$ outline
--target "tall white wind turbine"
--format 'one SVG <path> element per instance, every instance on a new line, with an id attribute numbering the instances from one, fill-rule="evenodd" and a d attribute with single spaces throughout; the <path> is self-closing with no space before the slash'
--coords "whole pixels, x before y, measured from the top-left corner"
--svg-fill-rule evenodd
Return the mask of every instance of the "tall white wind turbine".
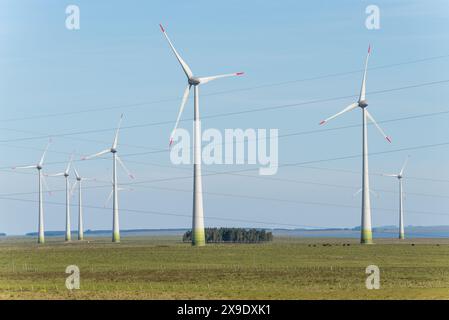
<path id="1" fill-rule="evenodd" d="M 120 118 L 119 122 L 111 148 L 102 151 L 87 157 L 81 158 L 84 160 L 95 158 L 103 155 L 108 153 L 112 153 L 113 165 L 113 169 L 112 178 L 113 184 L 112 188 L 113 196 L 113 221 L 112 242 L 120 242 L 119 212 L 118 209 L 118 192 L 117 166 L 117 162 L 119 163 L 131 179 L 134 179 L 134 177 L 126 167 L 120 157 L 118 156 L 117 151 L 119 133 L 123 117 L 123 113 Z"/>
<path id="2" fill-rule="evenodd" d="M 72 196 L 77 185 L 78 187 L 78 240 L 84 240 L 84 230 L 83 215 L 82 194 L 82 182 L 85 181 L 92 181 L 96 179 L 81 177 L 76 169 L 74 169 L 76 180 L 71 189 L 71 194 Z"/>
<path id="3" fill-rule="evenodd" d="M 404 225 L 403 198 L 403 185 L 402 181 L 405 168 L 408 162 L 409 157 L 407 157 L 399 173 L 397 174 L 382 174 L 385 176 L 394 177 L 398 179 L 399 185 L 399 239 L 405 239 Z"/>
<path id="4" fill-rule="evenodd" d="M 71 241 L 71 231 L 70 204 L 70 185 L 69 176 L 71 166 L 73 159 L 73 155 L 72 155 L 68 164 L 65 171 L 63 172 L 58 173 L 54 174 L 48 174 L 45 176 L 53 177 L 57 177 L 62 176 L 65 178 L 66 192 L 66 216 L 65 237 L 65 241 Z"/>
<path id="5" fill-rule="evenodd" d="M 181 57 L 174 47 L 166 32 L 162 25 L 160 25 L 161 30 L 165 36 L 173 52 L 181 66 L 187 78 L 188 83 L 183 95 L 179 112 L 176 120 L 175 125 L 170 137 L 170 146 L 173 142 L 173 138 L 177 128 L 192 86 L 194 87 L 194 138 L 193 143 L 194 157 L 193 209 L 192 232 L 192 245 L 197 246 L 205 246 L 204 218 L 203 209 L 202 184 L 201 165 L 201 129 L 199 109 L 199 85 L 201 85 L 220 78 L 230 77 L 243 75 L 243 72 L 233 73 L 207 77 L 195 77 L 189 66 L 187 64 Z"/>
<path id="6" fill-rule="evenodd" d="M 38 243 L 45 244 L 44 225 L 44 220 L 43 197 L 43 187 L 42 189 L 43 184 L 46 185 L 45 179 L 42 173 L 43 166 L 45 157 L 51 141 L 47 145 L 37 165 L 13 167 L 13 169 L 29 169 L 33 168 L 38 170 L 38 190 L 39 198 L 38 203 L 39 201 L 38 228 Z"/>
<path id="7" fill-rule="evenodd" d="M 370 120 L 376 127 L 386 140 L 391 143 L 391 139 L 387 136 L 368 111 L 367 108 L 368 104 L 366 100 L 366 79 L 368 62 L 371 51 L 371 47 L 369 46 L 365 64 L 361 88 L 358 101 L 350 105 L 338 113 L 320 122 L 321 125 L 337 117 L 358 107 L 362 108 L 362 128 L 363 144 L 362 148 L 363 156 L 362 165 L 363 169 L 362 180 L 362 206 L 361 229 L 361 244 L 372 244 L 371 208 L 370 203 L 369 173 L 368 164 L 368 151 L 367 128 L 367 121 Z"/>

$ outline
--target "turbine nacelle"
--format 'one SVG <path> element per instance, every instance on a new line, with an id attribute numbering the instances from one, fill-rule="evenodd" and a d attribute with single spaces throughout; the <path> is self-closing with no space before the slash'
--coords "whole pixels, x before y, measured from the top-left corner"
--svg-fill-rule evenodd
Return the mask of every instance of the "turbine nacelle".
<path id="1" fill-rule="evenodd" d="M 191 85 L 195 86 L 201 84 L 201 79 L 197 77 L 192 77 L 188 79 L 189 86 L 190 85 Z"/>
<path id="2" fill-rule="evenodd" d="M 368 105 L 367 100 L 361 100 L 358 102 L 358 106 L 361 108 L 366 108 Z"/>

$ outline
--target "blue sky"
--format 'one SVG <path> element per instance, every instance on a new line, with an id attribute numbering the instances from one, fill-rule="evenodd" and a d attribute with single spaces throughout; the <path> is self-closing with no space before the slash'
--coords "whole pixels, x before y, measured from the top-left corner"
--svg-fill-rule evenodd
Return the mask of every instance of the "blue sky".
<path id="1" fill-rule="evenodd" d="M 205 116 L 358 94 L 362 72 L 346 73 L 362 69 L 368 43 L 373 45 L 367 91 L 377 91 L 449 79 L 449 56 L 410 64 L 401 63 L 449 54 L 448 1 L 282 1 L 278 2 L 246 1 L 171 1 L 18 1 L 0 0 L 0 102 L 2 107 L 0 150 L 0 232 L 18 234 L 36 230 L 38 204 L 21 200 L 36 200 L 37 177 L 35 172 L 13 172 L 9 167 L 37 162 L 50 134 L 54 137 L 47 159 L 46 172 L 61 171 L 71 152 L 89 154 L 104 149 L 112 143 L 113 129 L 121 113 L 125 113 L 120 150 L 127 165 L 137 177 L 135 182 L 168 179 L 164 181 L 135 184 L 132 191 L 122 191 L 120 198 L 121 208 L 147 212 L 121 211 L 121 228 L 163 228 L 190 227 L 192 179 L 171 179 L 191 175 L 190 166 L 171 166 L 168 152 L 127 155 L 165 148 L 178 110 L 186 79 L 157 26 L 162 21 L 177 48 L 196 74 L 204 76 L 245 70 L 245 77 L 214 82 L 201 88 L 201 114 Z M 357 158 L 314 163 L 304 167 L 281 167 L 276 176 L 266 179 L 227 175 L 204 176 L 206 226 L 277 226 L 281 223 L 295 226 L 346 227 L 360 224 L 360 198 L 352 195 L 360 187 L 361 160 Z M 371 173 L 391 172 L 399 169 L 407 155 L 411 155 L 405 189 L 406 224 L 421 225 L 449 224 L 449 183 L 436 180 L 449 180 L 449 148 L 442 147 L 378 154 L 370 158 Z M 278 128 L 280 135 L 320 129 L 318 122 L 354 101 L 350 98 L 287 108 L 204 119 L 202 128 Z M 353 128 L 286 137 L 279 140 L 279 160 L 281 164 L 312 161 L 357 154 L 361 152 L 361 129 Z M 447 83 L 368 95 L 370 113 L 379 121 L 449 110 L 446 104 Z M 372 126 L 369 131 L 370 151 L 376 153 L 449 141 L 446 128 L 449 114 L 383 123 L 382 127 L 393 139 L 393 145 L 387 144 Z M 371 179 L 372 189 L 381 191 L 372 200 L 374 225 L 397 225 L 397 181 L 374 174 Z M 85 204 L 99 209 L 85 208 L 86 229 L 110 229 L 112 218 L 111 211 L 102 209 L 110 188 L 85 189 Z M 106 181 L 110 179 L 111 162 L 108 158 L 74 164 L 83 175 Z M 46 230 L 61 230 L 64 226 L 64 206 L 45 204 Z M 71 32 L 65 28 L 65 7 L 70 4 L 79 5 L 81 13 L 81 30 Z M 365 29 L 365 7 L 371 4 L 380 6 L 381 30 Z M 328 124 L 327 129 L 360 124 L 362 114 L 357 110 Z M 227 171 L 257 168 L 253 166 L 228 166 L 204 166 L 204 171 Z M 342 75 L 273 86 L 261 86 L 317 77 L 346 72 Z M 64 203 L 64 192 L 55 192 L 45 201 Z M 47 179 L 51 189 L 63 189 L 63 179 Z M 184 119 L 192 117 L 193 107 L 191 99 L 184 113 Z M 72 226 L 76 226 L 76 208 L 72 208 Z M 73 135 L 76 131 L 109 130 Z M 169 124 L 139 126 L 167 120 Z M 192 123 L 185 121 L 180 125 L 190 130 Z M 120 182 L 128 183 L 126 175 L 120 173 Z M 390 68 L 375 68 L 390 64 L 402 64 Z M 90 186 L 105 186 L 100 182 L 92 182 Z M 274 198 L 278 200 L 263 200 L 250 197 Z M 245 198 L 232 197 L 228 194 L 249 196 Z M 242 219 L 256 222 L 239 222 L 231 219 Z M 248 171 L 248 175 L 257 175 L 257 171 Z M 272 222 L 266 225 L 255 221 Z"/>

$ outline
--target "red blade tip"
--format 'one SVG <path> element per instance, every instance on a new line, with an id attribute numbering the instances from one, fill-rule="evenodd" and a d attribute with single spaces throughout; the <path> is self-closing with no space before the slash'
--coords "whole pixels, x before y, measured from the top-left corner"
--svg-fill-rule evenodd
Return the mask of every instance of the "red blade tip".
<path id="1" fill-rule="evenodd" d="M 389 143 L 393 143 L 392 142 L 390 137 L 386 137 L 386 139 Z"/>
<path id="2" fill-rule="evenodd" d="M 369 54 L 371 51 L 371 45 L 369 45 L 368 52 Z"/>
<path id="3" fill-rule="evenodd" d="M 165 30 L 163 26 L 161 25 L 163 24 L 159 24 L 161 31 L 165 33 Z"/>
<path id="4" fill-rule="evenodd" d="M 239 76 L 244 74 L 244 72 L 237 72 L 236 75 Z"/>
<path id="5" fill-rule="evenodd" d="M 322 125 L 326 123 L 326 122 L 327 121 L 323 120 L 318 124 Z"/>
<path id="6" fill-rule="evenodd" d="M 171 146 L 173 142 L 173 139 L 170 139 L 169 144 L 169 146 Z"/>

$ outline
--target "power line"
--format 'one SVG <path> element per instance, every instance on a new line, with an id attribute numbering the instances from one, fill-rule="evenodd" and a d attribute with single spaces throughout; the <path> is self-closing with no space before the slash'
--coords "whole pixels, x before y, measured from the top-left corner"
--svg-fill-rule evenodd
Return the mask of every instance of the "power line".
<path id="1" fill-rule="evenodd" d="M 304 225 L 291 224 L 272 222 L 251 220 L 241 219 L 228 218 L 209 216 L 204 219 L 216 220 L 231 221 L 260 224 L 286 226 L 304 228 L 314 228 L 318 229 L 323 227 Z M 191 214 L 182 214 L 172 213 L 157 211 L 144 210 L 130 209 L 126 209 L 120 208 L 120 210 L 124 212 L 133 213 L 168 216 L 181 217 L 185 217 L 191 219 Z M 1 197 L 0 196 L 0 200 L 4 200 L 24 202 L 37 203 L 37 200 L 31 200 L 15 198 Z M 105 210 L 112 210 L 112 208 L 106 207 L 102 207 L 86 205 L 83 205 L 84 208 L 96 209 Z M 44 201 L 44 203 L 52 205 L 65 206 L 65 203 Z M 75 207 L 77 205 L 70 204 L 71 207 Z"/>
<path id="2" fill-rule="evenodd" d="M 294 136 L 308 135 L 312 134 L 329 132 L 348 129 L 351 128 L 361 127 L 361 124 L 353 124 L 351 125 L 343 126 L 332 128 L 318 129 L 314 130 L 302 131 L 278 135 L 277 138 L 286 138 Z M 449 110 L 437 111 L 439 112 L 427 113 L 419 114 L 396 118 L 378 121 L 378 123 L 384 123 L 395 122 L 428 117 L 445 115 L 449 114 Z M 126 154 L 121 157 L 144 155 L 167 152 L 169 152 L 169 148 L 163 149 L 159 149 L 155 150 L 151 148 L 152 151 L 147 152 L 143 152 L 131 154 Z M 20 147 L 16 145 L 5 145 L 10 147 L 27 149 L 27 148 L 40 151 L 45 150 L 43 149 L 31 147 Z M 73 154 L 70 152 L 63 152 L 53 151 L 50 148 L 49 152 L 59 153 L 69 155 Z M 47 162 L 47 165 L 62 164 L 66 162 Z M 247 139 L 248 142 L 253 140 L 258 141 L 259 139 L 258 137 L 255 139 Z M 225 145 L 229 143 L 223 142 L 220 144 L 215 145 Z M 238 144 L 246 142 L 244 141 L 237 141 Z M 275 138 L 270 136 L 268 139 L 273 139 Z M 79 153 L 75 155 L 82 156 Z M 78 159 L 73 161 L 79 161 Z"/>
<path id="3" fill-rule="evenodd" d="M 232 112 L 220 113 L 202 116 L 203 119 L 219 118 L 250 113 L 263 112 L 267 111 L 285 109 L 295 107 L 321 103 L 357 97 L 357 95 L 349 95 L 329 98 L 312 100 L 296 103 L 265 107 L 254 108 L 250 109 Z M 95 129 L 65 133 L 37 136 L 4 140 L 0 140 L 0 143 L 7 142 L 27 141 L 28 140 L 45 139 L 57 137 L 64 137 L 76 135 L 81 135 L 94 133 L 114 131 L 117 128 L 107 128 L 103 129 Z M 449 83 L 449 79 L 445 80 L 435 81 L 412 85 L 368 92 L 368 94 L 373 95 L 403 90 L 405 90 L 440 84 L 445 84 Z M 163 125 L 168 124 L 172 124 L 173 120 L 169 120 L 165 121 L 161 121 L 143 124 L 139 124 L 127 126 L 123 126 L 120 130 L 125 130 Z M 184 122 L 193 120 L 193 118 L 179 120 Z"/>
<path id="4" fill-rule="evenodd" d="M 351 155 L 329 158 L 314 160 L 299 162 L 280 164 L 279 163 L 278 168 L 285 167 L 290 167 L 295 166 L 302 167 L 309 164 L 327 162 L 341 160 L 345 160 L 349 159 L 360 158 L 361 157 L 360 153 L 355 155 Z M 441 143 L 431 144 L 415 146 L 391 150 L 378 152 L 372 152 L 368 155 L 379 155 L 400 152 L 414 150 L 424 149 L 445 146 L 449 145 L 449 142 L 443 142 Z M 230 171 L 225 171 L 202 174 L 202 176 L 224 175 L 229 174 L 238 175 L 238 173 L 256 171 L 260 168 L 248 168 L 250 169 L 245 169 Z M 183 179 L 189 179 L 192 177 L 190 176 L 178 177 L 164 178 L 146 181 L 130 183 L 124 183 L 127 185 L 139 184 L 152 182 L 156 182 L 169 181 Z M 268 179 L 273 178 L 268 176 L 246 176 L 261 179 Z M 130 154 L 126 155 L 122 155 L 122 159 L 124 157 L 134 156 L 136 154 Z M 96 159 L 108 160 L 108 158 L 100 158 L 102 157 Z M 3 167 L 2 170 L 9 167 Z M 419 178 L 424 180 L 427 178 Z M 57 162 L 60 163 L 67 163 L 65 162 Z M 441 178 L 439 181 L 443 181 Z M 77 161 L 82 161 L 80 160 L 74 160 Z M 448 180 L 444 182 L 449 182 Z"/>
<path id="5" fill-rule="evenodd" d="M 261 224 L 270 225 L 288 226 L 293 227 L 323 229 L 329 229 L 329 227 L 323 227 L 307 225 L 288 224 L 286 223 L 272 222 L 242 219 L 227 218 L 212 216 L 207 216 L 206 219 L 214 220 L 231 221 L 240 222 Z M 132 213 L 169 216 L 192 218 L 190 214 L 181 214 L 157 211 L 130 209 L 122 208 L 120 210 L 125 212 Z M 33 200 L 16 198 L 6 197 L 0 196 L 0 200 L 5 200 L 22 202 L 31 203 L 38 203 L 38 200 Z M 410 214 L 429 214 L 445 216 L 449 216 L 449 214 L 432 212 L 420 211 L 416 211 L 408 210 L 407 212 Z M 112 208 L 107 207 L 103 207 L 88 205 L 83 205 L 84 208 L 96 209 L 105 210 L 112 210 Z M 65 203 L 57 202 L 44 201 L 45 204 L 63 206 L 67 205 Z M 373 208 L 374 210 L 385 211 L 397 211 L 393 209 Z M 337 205 L 341 207 L 354 208 L 360 208 L 357 206 Z M 335 204 L 326 204 L 322 203 L 321 205 L 323 205 L 335 207 Z M 70 204 L 71 207 L 77 207 L 73 204 Z"/>
<path id="6" fill-rule="evenodd" d="M 152 101 L 141 102 L 111 106 L 98 107 L 88 108 L 81 110 L 66 112 L 52 113 L 41 115 L 3 119 L 0 122 L 10 122 L 28 120 L 65 116 L 102 111 L 121 109 L 136 108 L 148 105 L 164 103 L 166 102 L 179 101 L 182 97 L 177 97 L 175 98 L 168 98 Z M 214 92 L 207 94 L 203 94 L 203 96 L 210 96 L 221 95 L 230 93 L 247 91 L 287 85 L 297 83 L 312 81 L 358 73 L 362 72 L 364 69 L 357 69 L 357 70 L 335 73 L 287 81 L 271 83 L 267 84 L 237 89 Z M 400 66 L 419 63 L 448 58 L 449 55 L 439 55 L 402 62 L 367 68 L 370 70 L 377 70 L 390 68 Z"/>
<path id="7" fill-rule="evenodd" d="M 140 186 L 148 183 L 152 183 L 166 181 L 170 181 L 182 179 L 191 179 L 191 175 L 187 176 L 166 178 L 158 179 L 128 183 L 122 183 L 122 185 L 131 186 Z M 224 174 L 230 174 L 239 175 L 240 172 L 245 171 L 252 171 L 255 169 L 246 169 L 242 170 L 226 172 L 216 172 L 203 174 L 203 176 L 219 175 Z M 260 179 L 269 179 L 272 177 L 253 176 L 243 175 L 243 176 Z M 378 152 L 374 154 L 380 154 L 393 152 L 398 150 L 389 151 Z M 346 157 L 341 157 L 331 159 L 336 159 L 351 158 L 356 156 L 348 156 Z M 286 199 L 276 199 L 279 201 L 291 201 Z M 419 146 L 426 148 L 430 146 L 436 146 L 434 145 L 428 145 L 424 146 Z M 294 164 L 285 164 L 284 166 L 296 165 Z M 102 188 L 103 186 L 99 187 L 89 187 L 92 188 Z M 332 206 L 340 206 L 336 204 L 332 204 Z M 321 162 L 325 160 L 323 160 L 316 160 Z M 419 147 L 417 147 L 411 147 L 415 149 Z M 444 143 L 444 145 L 449 144 L 449 143 Z M 11 196 L 11 194 L 7 195 L 6 196 Z M 250 197 L 249 195 L 244 197 Z M 443 145 L 441 144 L 435 144 L 438 145 Z"/>

